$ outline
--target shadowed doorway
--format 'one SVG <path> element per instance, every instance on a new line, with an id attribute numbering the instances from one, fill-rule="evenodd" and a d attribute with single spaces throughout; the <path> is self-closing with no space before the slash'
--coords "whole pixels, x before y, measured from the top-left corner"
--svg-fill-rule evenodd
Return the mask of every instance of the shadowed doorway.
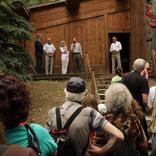
<path id="1" fill-rule="evenodd" d="M 112 37 L 115 36 L 116 36 L 118 41 L 120 41 L 122 45 L 122 49 L 120 53 L 121 58 L 121 62 L 122 66 L 124 72 L 126 72 L 130 71 L 130 33 L 109 33 L 109 48 L 112 42 Z M 111 70 L 111 55 L 110 57 L 110 72 Z"/>

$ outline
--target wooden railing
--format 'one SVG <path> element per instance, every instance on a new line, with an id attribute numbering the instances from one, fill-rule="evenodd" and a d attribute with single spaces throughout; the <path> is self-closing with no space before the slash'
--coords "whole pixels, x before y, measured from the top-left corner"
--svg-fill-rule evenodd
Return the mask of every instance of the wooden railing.
<path id="1" fill-rule="evenodd" d="M 98 94 L 97 84 L 96 81 L 94 69 L 95 68 L 91 67 L 89 56 L 88 52 L 86 52 L 87 66 L 87 68 L 91 78 L 91 92 L 94 96 L 95 95 L 96 98 L 98 103 L 102 103 L 100 101 L 100 98 Z"/>

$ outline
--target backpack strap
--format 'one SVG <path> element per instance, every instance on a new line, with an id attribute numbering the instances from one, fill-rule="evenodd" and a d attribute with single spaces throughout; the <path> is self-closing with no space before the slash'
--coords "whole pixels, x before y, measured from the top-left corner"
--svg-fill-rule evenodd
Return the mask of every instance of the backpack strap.
<path id="1" fill-rule="evenodd" d="M 64 129 L 68 129 L 73 121 L 79 114 L 82 110 L 83 108 L 83 106 L 82 106 L 78 108 L 71 116 L 68 120 L 64 127 Z"/>
<path id="2" fill-rule="evenodd" d="M 26 124 L 24 125 L 27 131 L 28 136 L 28 140 L 29 144 L 28 146 L 32 148 L 37 154 L 39 156 L 41 155 L 41 151 L 39 145 L 39 141 L 34 131 L 30 125 Z M 29 134 L 31 133 L 33 136 L 33 137 Z"/>
<path id="3" fill-rule="evenodd" d="M 78 108 L 71 116 L 66 123 L 63 129 L 68 129 L 75 118 L 76 118 L 83 108 L 83 106 L 82 106 Z M 62 124 L 60 112 L 60 107 L 57 107 L 56 110 L 56 116 L 57 128 L 58 130 L 62 130 Z"/>
<path id="4" fill-rule="evenodd" d="M 56 118 L 57 128 L 58 130 L 62 130 L 62 123 L 60 113 L 60 107 L 57 107 L 56 110 Z"/>

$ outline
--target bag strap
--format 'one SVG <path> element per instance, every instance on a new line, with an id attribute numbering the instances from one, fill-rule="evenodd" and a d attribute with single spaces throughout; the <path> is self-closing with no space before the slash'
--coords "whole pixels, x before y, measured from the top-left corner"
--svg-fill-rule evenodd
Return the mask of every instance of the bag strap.
<path id="1" fill-rule="evenodd" d="M 75 118 L 76 118 L 83 108 L 83 106 L 82 106 L 78 108 L 71 116 L 66 123 L 63 129 L 68 129 Z M 57 129 L 59 130 L 62 130 L 62 123 L 60 113 L 60 107 L 57 107 L 56 110 L 56 116 L 57 120 L 56 118 L 57 125 Z"/>
<path id="2" fill-rule="evenodd" d="M 83 106 L 82 106 L 78 108 L 71 116 L 68 120 L 64 127 L 64 129 L 68 129 L 73 121 L 79 114 L 82 110 L 83 108 Z"/>
<path id="3" fill-rule="evenodd" d="M 29 147 L 30 147 L 35 151 L 36 151 L 38 156 L 42 155 L 41 154 L 41 151 L 39 145 L 39 141 L 34 131 L 30 125 L 26 124 L 24 125 L 27 131 L 28 137 Z M 33 135 L 33 139 L 32 136 L 30 134 L 31 133 Z M 30 131 L 30 133 L 28 132 Z"/>
<path id="4" fill-rule="evenodd" d="M 60 113 L 60 107 L 57 107 L 56 110 L 56 118 L 57 128 L 58 130 L 62 130 L 62 123 Z"/>

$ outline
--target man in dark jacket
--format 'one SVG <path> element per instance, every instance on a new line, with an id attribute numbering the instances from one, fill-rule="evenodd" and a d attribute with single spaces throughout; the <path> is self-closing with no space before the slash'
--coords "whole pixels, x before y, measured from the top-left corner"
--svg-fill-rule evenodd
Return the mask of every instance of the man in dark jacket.
<path id="1" fill-rule="evenodd" d="M 39 73 L 37 74 L 41 73 L 41 66 L 42 62 L 43 48 L 41 41 L 41 34 L 38 33 L 36 37 L 35 46 L 35 50 L 36 64 L 36 68 L 35 68 L 37 73 Z"/>
<path id="2" fill-rule="evenodd" d="M 126 74 L 122 80 L 122 81 L 127 87 L 131 93 L 133 97 L 138 103 L 141 107 L 143 111 L 144 112 L 145 112 L 145 108 L 147 105 L 148 95 L 149 91 L 149 87 L 148 82 L 142 75 L 142 70 L 143 72 L 145 67 L 146 61 L 142 59 L 136 59 L 134 62 L 133 67 L 133 71 L 127 74 Z"/>

